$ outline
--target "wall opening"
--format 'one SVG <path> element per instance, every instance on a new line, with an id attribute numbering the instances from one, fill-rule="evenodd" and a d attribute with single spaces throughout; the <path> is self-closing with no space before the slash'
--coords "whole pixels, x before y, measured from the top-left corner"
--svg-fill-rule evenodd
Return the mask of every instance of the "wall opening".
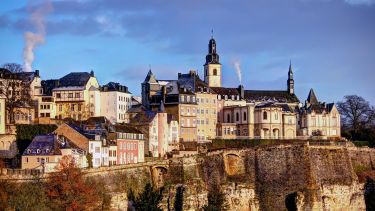
<path id="1" fill-rule="evenodd" d="M 288 211 L 297 211 L 297 194 L 295 191 L 294 193 L 288 194 L 285 199 L 285 205 Z"/>

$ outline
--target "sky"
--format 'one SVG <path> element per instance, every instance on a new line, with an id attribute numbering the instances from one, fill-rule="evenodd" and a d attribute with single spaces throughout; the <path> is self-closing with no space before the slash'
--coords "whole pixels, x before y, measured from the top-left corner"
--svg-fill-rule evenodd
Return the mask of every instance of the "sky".
<path id="1" fill-rule="evenodd" d="M 223 85 L 227 87 L 236 87 L 240 84 L 234 65 L 235 61 L 240 63 L 242 78 L 241 84 L 247 89 L 278 90 L 286 89 L 287 72 L 291 60 L 294 73 L 296 94 L 303 103 L 312 87 L 320 101 L 335 102 L 342 100 L 345 95 L 358 94 L 375 105 L 375 0 L 204 0 L 184 0 L 178 1 L 156 0 L 52 0 L 0 0 L 0 64 L 12 62 L 25 65 L 24 48 L 31 43 L 25 41 L 25 34 L 32 32 L 43 37 L 34 42 L 32 69 L 39 69 L 42 79 L 52 79 L 59 78 L 70 72 L 94 71 L 101 86 L 112 80 L 127 86 L 134 95 L 140 95 L 141 85 L 150 67 L 158 79 L 176 79 L 179 72 L 185 73 L 192 69 L 197 70 L 202 78 L 204 64 L 212 29 L 217 46 L 223 73 Z"/>

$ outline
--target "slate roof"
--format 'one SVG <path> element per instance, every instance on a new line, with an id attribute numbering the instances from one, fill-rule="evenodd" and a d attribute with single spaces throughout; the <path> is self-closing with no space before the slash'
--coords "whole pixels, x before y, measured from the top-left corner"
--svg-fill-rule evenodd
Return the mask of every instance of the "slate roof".
<path id="1" fill-rule="evenodd" d="M 0 78 L 8 79 L 12 78 L 13 79 L 19 79 L 17 75 L 12 73 L 12 72 L 7 69 L 3 68 L 0 68 Z"/>
<path id="2" fill-rule="evenodd" d="M 307 98 L 307 102 L 311 104 L 315 104 L 318 103 L 318 100 L 313 90 L 314 89 L 310 89 L 309 94 Z"/>
<path id="3" fill-rule="evenodd" d="M 92 76 L 90 73 L 86 72 L 72 72 L 59 79 L 59 87 L 81 86 L 85 86 L 88 81 Z"/>
<path id="4" fill-rule="evenodd" d="M 120 84 L 118 84 L 120 83 L 110 82 L 105 85 L 104 85 L 99 89 L 102 91 L 107 92 L 112 91 L 116 91 L 125 93 L 129 93 L 130 94 L 129 90 L 128 92 L 128 87 Z"/>
<path id="5" fill-rule="evenodd" d="M 55 79 L 52 79 L 48 80 L 42 80 L 41 83 L 43 91 L 44 94 L 50 96 L 52 95 L 52 90 L 56 87 L 58 86 L 59 80 Z"/>
<path id="6" fill-rule="evenodd" d="M 247 102 L 266 102 L 285 103 L 299 103 L 299 99 L 298 98 L 295 94 L 291 94 L 287 91 L 282 91 L 276 90 L 278 91 L 264 90 L 245 90 L 244 93 L 244 97 Z"/>
<path id="7" fill-rule="evenodd" d="M 20 73 L 15 73 L 19 79 L 23 80 L 23 81 L 28 83 L 32 82 L 35 77 L 39 77 L 39 75 L 35 72 L 18 72 Z"/>
<path id="8" fill-rule="evenodd" d="M 151 70 L 152 69 L 150 69 L 144 81 L 145 82 L 153 83 L 157 83 L 157 81 L 154 75 Z"/>
<path id="9" fill-rule="evenodd" d="M 128 124 L 118 124 L 114 125 L 115 132 L 126 133 L 143 134 L 142 132 L 133 126 Z"/>
<path id="10" fill-rule="evenodd" d="M 61 155 L 61 150 L 59 149 L 70 148 L 77 148 L 74 144 L 67 141 L 62 141 L 57 139 L 56 135 L 52 134 L 47 134 L 49 135 L 41 135 L 35 136 L 31 143 L 30 144 L 26 149 L 23 154 L 24 156 L 27 155 Z"/>
<path id="11" fill-rule="evenodd" d="M 227 95 L 229 97 L 233 95 L 237 95 L 241 94 L 239 93 L 237 88 L 233 88 L 221 87 L 211 87 L 212 91 L 219 95 L 223 95 L 221 96 Z"/>

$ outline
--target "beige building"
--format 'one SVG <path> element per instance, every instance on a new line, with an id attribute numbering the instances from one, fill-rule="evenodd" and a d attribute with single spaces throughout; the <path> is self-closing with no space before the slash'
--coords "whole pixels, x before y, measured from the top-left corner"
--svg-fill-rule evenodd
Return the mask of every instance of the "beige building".
<path id="1" fill-rule="evenodd" d="M 304 105 L 301 109 L 300 114 L 300 119 L 299 136 L 309 137 L 314 136 L 320 136 L 329 138 L 334 137 L 340 137 L 341 132 L 340 129 L 340 115 L 335 104 L 331 103 L 326 104 L 326 103 L 319 102 L 312 88 Z"/>
<path id="2" fill-rule="evenodd" d="M 266 139 L 292 139 L 296 138 L 297 123 L 296 118 L 296 113 L 287 105 L 282 105 L 270 103 L 260 104 L 255 107 L 255 113 L 254 111 L 255 116 L 254 120 L 255 138 Z"/>
<path id="3" fill-rule="evenodd" d="M 209 87 L 198 87 L 198 91 L 196 93 L 197 105 L 198 103 L 197 110 L 197 138 L 198 142 L 204 142 L 215 138 L 216 136 L 217 113 L 217 101 L 216 96 Z"/>
<path id="4" fill-rule="evenodd" d="M 75 161 L 78 167 L 82 168 L 87 166 L 87 162 L 86 157 L 84 151 L 76 146 L 72 143 L 68 141 L 59 138 L 55 135 L 51 134 L 52 135 L 42 135 L 36 136 L 28 147 L 27 147 L 22 156 L 21 167 L 23 169 L 39 169 L 43 171 L 48 172 L 55 171 L 59 163 L 63 156 L 68 156 L 72 157 Z"/>
<path id="5" fill-rule="evenodd" d="M 57 81 L 57 86 L 52 89 L 52 96 L 54 97 L 56 108 L 56 116 L 58 119 L 71 118 L 77 120 L 83 120 L 88 118 L 92 116 L 100 116 L 100 94 L 99 85 L 97 80 L 94 75 L 92 70 L 91 73 L 83 72 L 76 72 L 70 73 Z"/>

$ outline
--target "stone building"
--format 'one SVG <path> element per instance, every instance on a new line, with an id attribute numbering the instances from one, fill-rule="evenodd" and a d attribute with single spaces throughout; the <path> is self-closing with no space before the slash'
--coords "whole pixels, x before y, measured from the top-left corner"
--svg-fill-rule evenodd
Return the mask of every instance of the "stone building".
<path id="1" fill-rule="evenodd" d="M 267 139 L 292 139 L 296 138 L 297 125 L 296 112 L 286 104 L 264 103 L 266 104 L 259 104 L 255 106 L 254 119 L 254 134 L 256 138 Z"/>
<path id="2" fill-rule="evenodd" d="M 341 132 L 340 129 L 340 115 L 335 104 L 333 103 L 329 103 L 319 102 L 312 88 L 311 89 L 303 107 L 300 109 L 299 116 L 299 122 L 300 120 L 299 129 L 299 136 L 312 136 L 335 137 L 340 137 Z"/>

